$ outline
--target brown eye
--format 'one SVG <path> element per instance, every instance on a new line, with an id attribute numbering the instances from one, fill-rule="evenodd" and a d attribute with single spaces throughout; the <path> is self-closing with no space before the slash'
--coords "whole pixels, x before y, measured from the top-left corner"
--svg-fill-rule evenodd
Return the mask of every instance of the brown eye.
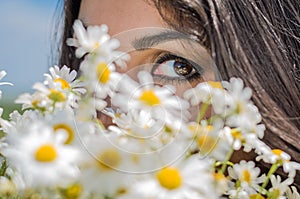
<path id="1" fill-rule="evenodd" d="M 151 72 L 154 77 L 159 78 L 164 80 L 181 81 L 189 81 L 197 79 L 201 79 L 201 78 L 204 73 L 204 71 L 202 67 L 191 61 L 181 57 L 171 54 L 166 54 L 164 55 L 159 57 L 157 61 L 155 63 Z"/>
<path id="2" fill-rule="evenodd" d="M 191 64 L 184 62 L 183 62 L 179 60 L 175 60 L 177 61 L 172 61 L 175 63 L 170 63 L 174 65 L 174 70 L 178 75 L 183 76 L 188 76 L 193 72 L 194 68 Z"/>

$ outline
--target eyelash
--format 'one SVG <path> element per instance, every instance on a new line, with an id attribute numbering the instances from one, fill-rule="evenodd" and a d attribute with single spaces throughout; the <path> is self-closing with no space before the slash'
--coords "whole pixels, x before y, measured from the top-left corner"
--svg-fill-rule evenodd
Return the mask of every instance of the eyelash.
<path id="1" fill-rule="evenodd" d="M 190 83 L 194 81 L 200 80 L 204 74 L 205 71 L 204 70 L 201 66 L 194 62 L 185 58 L 178 56 L 168 52 L 164 52 L 166 53 L 160 53 L 157 57 L 153 62 L 154 64 L 152 70 L 151 68 L 151 73 L 153 77 L 159 81 L 163 82 L 164 84 L 168 83 L 175 84 L 187 83 L 188 82 Z M 172 77 L 164 75 L 157 75 L 153 74 L 156 69 L 157 69 L 159 65 L 170 60 L 174 60 L 179 61 L 190 64 L 193 68 L 195 71 L 192 75 L 185 77 L 182 78 L 178 77 Z"/>

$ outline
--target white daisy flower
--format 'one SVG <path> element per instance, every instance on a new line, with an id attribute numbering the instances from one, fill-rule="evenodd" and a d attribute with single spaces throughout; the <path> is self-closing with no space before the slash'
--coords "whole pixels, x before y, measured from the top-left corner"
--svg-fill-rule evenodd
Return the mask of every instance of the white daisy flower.
<path id="1" fill-rule="evenodd" d="M 107 103 L 103 100 L 102 101 L 98 99 L 99 100 L 95 100 L 94 98 L 89 97 L 83 99 L 79 102 L 78 107 L 74 110 L 76 117 L 77 120 L 84 122 L 92 121 L 97 118 L 97 112 L 96 107 L 102 109 L 106 107 Z"/>
<path id="2" fill-rule="evenodd" d="M 230 146 L 226 141 L 222 135 L 222 133 L 223 129 L 220 129 L 217 125 L 213 126 L 212 125 L 208 125 L 204 122 L 202 122 L 202 124 L 197 126 L 194 129 L 196 134 L 195 139 L 199 153 L 203 156 L 209 156 L 215 158 L 215 159 L 220 161 L 224 160 L 230 148 Z"/>
<path id="3" fill-rule="evenodd" d="M 257 155 L 257 160 L 263 159 L 262 160 L 267 163 L 273 164 L 277 162 L 279 163 L 283 162 L 290 161 L 291 158 L 290 155 L 279 149 L 274 149 L 268 148 L 268 150 L 265 150 L 264 153 L 258 156 Z"/>
<path id="4" fill-rule="evenodd" d="M 281 199 L 285 199 L 286 197 L 284 196 L 288 188 L 288 186 L 292 184 L 293 183 L 293 179 L 289 178 L 288 177 L 285 181 L 281 181 L 281 177 L 280 176 L 276 176 L 272 175 L 270 178 L 271 184 L 272 185 L 270 189 L 269 190 L 268 197 L 272 198 Z"/>
<path id="5" fill-rule="evenodd" d="M 115 72 L 116 69 L 114 64 L 110 63 L 106 60 L 101 58 L 101 59 L 94 60 L 92 61 L 88 60 L 84 60 L 81 64 L 80 69 L 84 78 L 86 85 L 87 88 L 89 93 L 92 93 L 92 97 L 93 95 L 97 101 L 97 99 L 103 100 L 108 96 L 112 96 L 113 93 L 117 84 L 120 83 L 120 80 L 122 76 L 120 73 Z M 98 108 L 98 110 L 102 110 L 100 109 Z"/>
<path id="6" fill-rule="evenodd" d="M 188 102 L 174 95 L 175 91 L 173 87 L 169 86 L 165 86 L 161 87 L 154 84 L 152 76 L 146 71 L 142 71 L 138 73 L 139 84 L 126 76 L 122 80 L 118 86 L 116 94 L 112 96 L 112 105 L 115 106 L 125 112 L 127 112 L 130 110 L 144 110 L 151 113 L 152 117 L 163 121 L 170 126 L 178 125 L 178 128 L 182 123 L 174 121 L 185 121 L 189 118 L 189 114 L 187 110 L 189 106 Z"/>
<path id="7" fill-rule="evenodd" d="M 110 37 L 107 33 L 109 28 L 104 24 L 99 26 L 89 26 L 86 30 L 80 20 L 75 20 L 73 27 L 74 31 L 74 37 L 76 38 L 71 38 L 67 39 L 67 43 L 69 46 L 73 46 L 77 48 L 75 52 L 76 57 L 80 58 L 84 56 L 84 55 L 88 53 L 94 56 L 99 57 L 105 57 L 109 63 L 114 62 L 121 67 L 125 67 L 126 63 L 129 59 L 129 54 L 117 51 L 116 50 L 120 45 L 119 41 Z"/>
<path id="8" fill-rule="evenodd" d="M 36 92 L 32 94 L 25 93 L 21 95 L 16 101 L 16 103 L 21 103 L 23 109 L 29 108 L 33 108 L 44 112 L 48 111 L 52 111 L 54 107 L 60 109 L 73 107 L 73 108 L 77 106 L 77 102 L 80 98 L 80 95 L 86 91 L 83 87 L 83 83 L 78 80 L 75 80 L 77 74 L 75 70 L 70 72 L 70 69 L 65 66 L 59 69 L 58 65 L 50 68 L 50 74 L 45 74 L 46 80 L 42 83 L 35 83 L 32 88 L 36 90 Z"/>
<path id="9" fill-rule="evenodd" d="M 216 191 L 221 194 L 227 193 L 227 192 L 229 189 L 231 181 L 221 172 L 220 171 L 218 172 L 213 172 L 214 183 Z"/>
<path id="10" fill-rule="evenodd" d="M 250 88 L 244 86 L 243 81 L 238 78 L 231 78 L 229 82 L 223 81 L 222 84 L 224 88 L 228 92 L 228 96 L 225 98 L 227 107 L 224 111 L 224 115 L 228 115 L 226 122 L 230 127 L 238 127 L 242 129 L 249 130 L 253 129 L 253 125 L 254 126 L 261 121 L 261 116 L 259 113 L 257 108 L 251 101 L 252 92 Z"/>
<path id="11" fill-rule="evenodd" d="M 130 158 L 129 154 L 123 151 L 118 146 L 118 136 L 112 136 L 103 134 L 99 133 L 101 134 L 92 135 L 82 140 L 82 146 L 84 154 L 82 156 L 83 159 L 81 164 L 81 168 L 82 174 L 79 181 L 82 185 L 85 192 L 93 195 L 97 197 L 97 198 L 105 196 L 112 196 L 122 189 L 126 188 L 130 183 L 130 175 L 126 174 L 126 171 L 130 171 Z"/>
<path id="12" fill-rule="evenodd" d="M 15 185 L 11 180 L 6 177 L 2 176 L 0 176 L 0 197 L 6 198 L 10 198 L 10 197 L 12 198 L 17 195 L 17 189 Z"/>
<path id="13" fill-rule="evenodd" d="M 53 132 L 57 134 L 60 133 L 64 140 L 64 144 L 68 144 L 75 145 L 81 144 L 81 140 L 84 137 L 94 133 L 95 129 L 94 128 L 94 124 L 91 122 L 86 121 L 84 122 L 77 120 L 77 119 L 73 111 L 67 110 L 63 110 L 65 111 L 54 111 L 53 113 L 45 115 L 45 121 L 49 126 L 53 128 Z"/>
<path id="14" fill-rule="evenodd" d="M 144 142 L 147 146 L 145 151 L 148 151 L 147 147 L 152 148 L 150 149 L 154 150 L 158 149 L 174 141 L 176 136 L 181 139 L 185 139 L 185 133 L 184 129 L 187 128 L 184 124 L 180 125 L 174 124 L 175 127 L 166 125 L 163 121 L 153 118 L 150 113 L 144 110 L 132 110 L 127 113 L 117 113 L 114 117 L 113 121 L 123 130 L 122 132 L 127 136 L 133 139 L 137 139 Z M 182 128 L 175 128 L 179 126 Z"/>
<path id="15" fill-rule="evenodd" d="M 291 186 L 290 188 L 289 186 L 286 192 L 286 195 L 287 199 L 300 199 L 300 194 L 298 192 L 296 187 L 295 186 Z"/>
<path id="16" fill-rule="evenodd" d="M 53 88 L 49 88 L 43 84 L 41 83 L 37 83 L 33 85 L 33 89 L 37 90 L 36 92 L 38 96 L 40 96 L 44 99 L 48 99 L 47 101 L 51 100 L 51 106 L 46 108 L 49 111 L 51 111 L 56 108 L 57 109 L 62 109 L 75 107 L 77 106 L 77 102 L 78 96 L 75 96 L 72 92 L 68 90 L 64 90 Z"/>
<path id="17" fill-rule="evenodd" d="M 250 193 L 245 190 L 244 190 L 239 187 L 240 188 L 235 189 L 232 189 L 228 191 L 229 198 L 236 199 L 250 199 L 251 197 L 251 195 L 255 197 L 252 198 L 256 198 L 256 192 L 253 192 L 253 191 Z M 261 199 L 263 198 L 258 198 Z"/>
<path id="18" fill-rule="evenodd" d="M 28 127 L 29 132 L 19 133 L 17 137 L 13 134 L 9 134 L 5 137 L 8 144 L 7 148 L 3 149 L 3 153 L 6 157 L 10 165 L 14 168 L 24 181 L 24 185 L 18 185 L 21 189 L 25 188 L 65 186 L 77 179 L 79 174 L 79 170 L 76 165 L 78 158 L 78 150 L 74 148 L 64 144 L 60 136 L 56 136 L 54 132 L 46 124 L 35 122 Z M 23 129 L 17 129 L 21 132 Z"/>
<path id="19" fill-rule="evenodd" d="M 288 176 L 292 178 L 296 175 L 296 171 L 299 170 L 300 170 L 300 163 L 292 161 L 291 160 L 291 156 L 283 151 L 279 149 L 274 149 L 266 148 L 260 156 L 259 154 L 256 158 L 257 160 L 261 160 L 261 158 L 264 162 L 272 164 L 278 164 L 281 166 L 283 166 L 283 171 L 286 173 L 288 173 Z"/>
<path id="20" fill-rule="evenodd" d="M 80 20 L 75 20 L 74 25 L 73 23 L 74 35 L 75 38 L 69 38 L 67 41 L 67 45 L 77 47 L 76 52 L 75 52 L 77 57 L 80 58 L 87 53 L 92 53 L 96 52 L 110 48 L 109 50 L 111 50 L 119 47 L 119 42 L 116 40 L 112 40 L 112 42 L 107 42 L 110 40 L 110 36 L 107 33 L 109 28 L 105 25 L 97 26 L 89 26 L 86 30 L 85 28 Z M 106 47 L 103 49 L 102 44 Z"/>
<path id="21" fill-rule="evenodd" d="M 0 80 L 4 79 L 2 78 L 5 77 L 7 73 L 5 73 L 7 72 L 3 70 L 1 71 L 0 72 Z M 0 82 L 0 85 L 14 85 L 8 82 Z M 0 100 L 2 96 L 2 91 L 0 89 Z"/>
<path id="22" fill-rule="evenodd" d="M 29 109 L 27 108 L 31 108 L 42 111 L 43 112 L 47 111 L 51 106 L 52 102 L 47 96 L 38 92 L 36 92 L 32 94 L 26 93 L 21 94 L 15 101 L 15 103 L 22 104 L 22 110 Z"/>
<path id="23" fill-rule="evenodd" d="M 218 198 L 218 193 L 211 191 L 214 190 L 213 180 L 213 176 L 211 174 L 210 168 L 212 168 L 211 162 L 206 160 L 201 160 L 196 156 L 191 156 L 189 159 L 182 162 L 177 166 L 172 166 L 172 165 L 164 167 L 159 170 L 153 175 L 149 176 L 145 176 L 145 180 L 140 180 L 131 186 L 129 191 L 127 195 L 120 197 L 120 199 L 131 198 L 142 198 L 149 199 L 154 198 L 161 199 L 170 198 L 183 199 L 187 198 L 194 199 L 199 199 L 203 198 L 207 199 Z"/>
<path id="24" fill-rule="evenodd" d="M 224 94 L 221 83 L 219 82 L 215 82 L 210 81 L 206 82 L 202 82 L 200 83 L 195 87 L 186 91 L 185 91 L 184 95 L 183 95 L 186 100 L 190 100 L 192 106 L 198 105 L 201 103 L 206 103 L 213 104 L 217 106 L 219 106 L 225 103 L 213 103 L 214 97 L 216 95 L 220 95 L 224 96 Z M 216 110 L 218 110 L 218 109 L 216 106 Z M 225 97 L 221 97 L 221 99 L 223 98 Z M 217 111 L 217 112 L 218 113 L 220 111 Z"/>
<path id="25" fill-rule="evenodd" d="M 77 94 L 77 95 L 85 93 L 85 89 L 83 88 L 84 84 L 83 82 L 82 82 L 78 79 L 76 79 L 78 73 L 74 70 L 70 71 L 70 70 L 71 69 L 66 66 L 62 66 L 64 67 L 60 68 L 57 66 L 56 66 L 49 68 L 50 74 L 45 74 L 43 75 L 47 78 L 44 82 L 44 84 L 49 86 L 51 88 L 62 90 L 66 89 L 72 91 L 72 93 Z"/>
<path id="26" fill-rule="evenodd" d="M 10 116 L 10 120 L 8 121 L 0 120 L 1 122 L 2 129 L 5 133 L 10 134 L 14 134 L 14 136 L 20 136 L 17 134 L 22 133 L 24 133 L 31 132 L 27 129 L 32 128 L 27 124 L 32 124 L 36 122 L 41 122 L 43 119 L 43 117 L 41 113 L 37 111 L 31 110 L 25 110 L 22 115 L 17 111 L 13 111 L 9 116 Z"/>
<path id="27" fill-rule="evenodd" d="M 264 175 L 259 177 L 260 171 L 261 170 L 257 167 L 255 167 L 255 163 L 252 161 L 247 162 L 244 160 L 243 160 L 238 164 L 233 165 L 233 167 L 229 167 L 228 170 L 229 176 L 236 180 L 240 183 L 239 187 L 249 193 L 254 193 L 256 189 L 257 191 L 259 188 L 259 184 L 263 182 L 265 180 L 265 176 Z"/>
<path id="28" fill-rule="evenodd" d="M 132 136 L 135 136 L 141 138 L 149 138 L 153 136 L 157 133 L 163 130 L 164 126 L 164 124 L 162 121 L 156 120 L 152 118 L 150 113 L 145 111 L 146 110 L 129 110 L 129 112 L 125 113 L 117 113 L 113 118 L 113 122 L 120 127 L 124 129 L 130 130 L 132 132 Z"/>

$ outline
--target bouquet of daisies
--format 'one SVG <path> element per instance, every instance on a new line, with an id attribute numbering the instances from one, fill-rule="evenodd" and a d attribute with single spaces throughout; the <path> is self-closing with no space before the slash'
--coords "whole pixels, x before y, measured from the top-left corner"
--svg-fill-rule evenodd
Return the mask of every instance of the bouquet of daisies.
<path id="1" fill-rule="evenodd" d="M 251 90 L 244 86 L 240 78 L 232 78 L 228 81 L 199 83 L 196 87 L 186 90 L 182 97 L 176 96 L 176 89 L 172 85 L 157 86 L 149 72 L 143 71 L 139 72 L 135 81 L 125 74 L 117 72 L 118 67 L 124 68 L 130 55 L 116 50 L 119 46 L 118 40 L 109 37 L 107 25 L 92 26 L 85 29 L 78 19 L 74 24 L 74 38 L 67 39 L 68 45 L 76 47 L 76 56 L 83 59 L 80 66 L 80 75 L 66 67 L 53 66 L 43 81 L 32 85 L 35 90 L 33 94 L 25 93 L 15 101 L 22 104 L 23 112 L 13 111 L 9 120 L 0 118 L 1 129 L 4 135 L 0 140 L 0 198 L 80 198 L 127 199 L 131 198 L 158 199 L 169 198 L 180 199 L 249 198 L 253 199 L 270 198 L 300 198 L 296 188 L 292 186 L 297 170 L 300 170 L 300 164 L 292 161 L 290 155 L 279 149 L 271 149 L 261 140 L 264 135 L 265 127 L 261 122 L 261 116 L 257 108 L 251 101 Z M 269 173 L 262 173 L 254 161 L 241 160 L 237 163 L 230 162 L 233 154 L 237 150 L 253 151 L 257 154 L 255 159 L 270 165 Z M 190 108 L 200 105 L 196 121 L 190 121 Z M 283 178 L 275 174 L 277 168 L 282 168 L 287 177 Z M 107 126 L 107 118 L 113 123 Z M 1 72 L 0 80 L 6 73 Z"/>

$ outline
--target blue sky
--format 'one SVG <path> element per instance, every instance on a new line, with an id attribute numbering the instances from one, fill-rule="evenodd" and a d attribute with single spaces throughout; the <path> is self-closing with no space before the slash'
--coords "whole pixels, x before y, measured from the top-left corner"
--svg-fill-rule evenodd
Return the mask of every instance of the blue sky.
<path id="1" fill-rule="evenodd" d="M 9 74 L 1 81 L 9 81 L 15 85 L 11 87 L 7 86 L 1 86 L 0 88 L 3 92 L 3 98 L 11 99 L 16 97 L 22 93 L 27 92 L 32 92 L 31 87 L 35 82 L 43 80 L 43 74 L 47 72 L 49 67 L 51 39 L 51 30 L 54 20 L 55 10 L 58 0 L 0 0 L 0 70 L 5 70 Z"/>

